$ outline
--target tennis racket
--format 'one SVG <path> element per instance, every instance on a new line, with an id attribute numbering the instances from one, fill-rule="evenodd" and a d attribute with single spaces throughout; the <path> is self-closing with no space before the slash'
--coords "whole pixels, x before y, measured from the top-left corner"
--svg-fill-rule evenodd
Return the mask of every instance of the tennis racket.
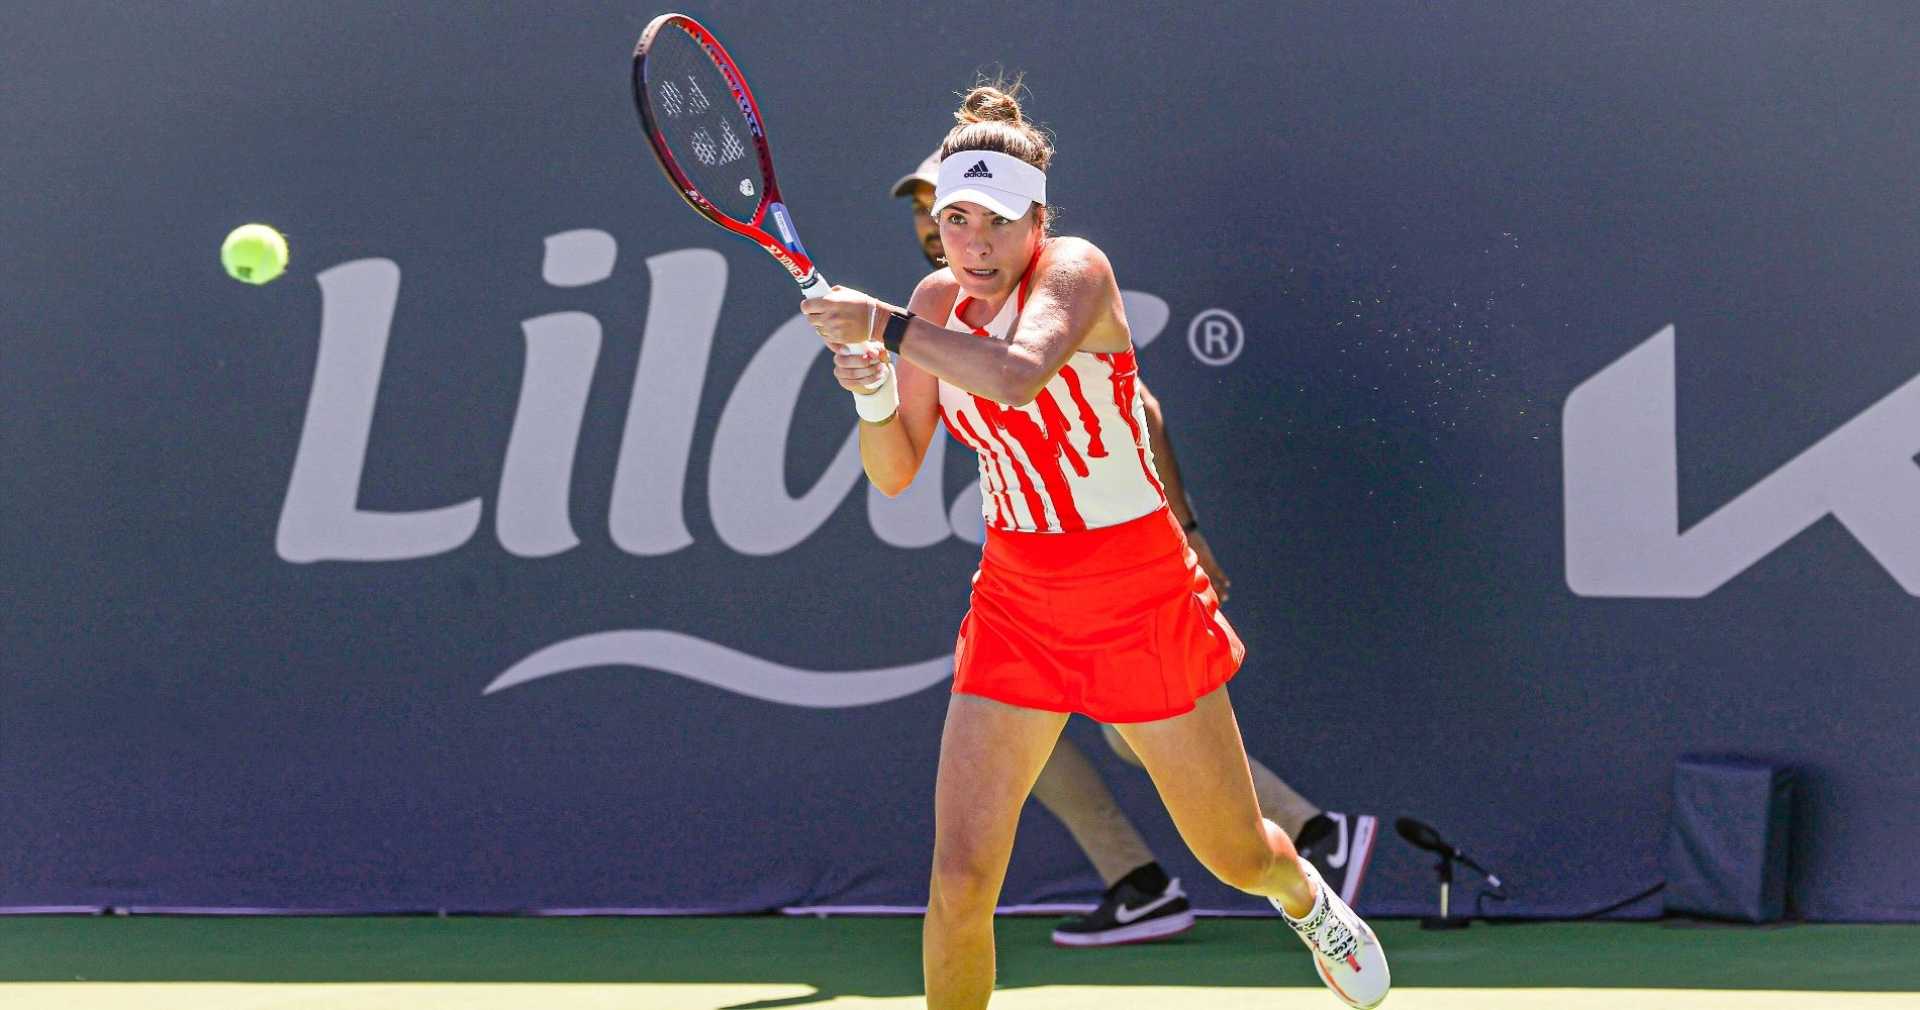
<path id="1" fill-rule="evenodd" d="M 635 99 L 644 131 L 663 171 L 684 201 L 706 220 L 761 247 L 791 275 L 805 298 L 821 297 L 831 289 L 804 248 L 779 189 L 760 110 L 738 65 L 709 30 L 687 15 L 671 13 L 656 17 L 642 33 L 634 54 L 632 77 Z M 881 349 L 869 340 L 851 349 L 878 354 Z"/>

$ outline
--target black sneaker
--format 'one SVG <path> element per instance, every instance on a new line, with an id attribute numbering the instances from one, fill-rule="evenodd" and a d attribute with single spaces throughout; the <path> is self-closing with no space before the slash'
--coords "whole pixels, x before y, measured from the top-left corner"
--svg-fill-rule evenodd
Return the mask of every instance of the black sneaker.
<path id="1" fill-rule="evenodd" d="M 1378 819 L 1373 815 L 1352 815 L 1334 812 L 1323 812 L 1307 822 L 1294 842 L 1299 854 L 1314 864 L 1324 882 L 1350 906 L 1355 905 L 1377 837 Z"/>
<path id="2" fill-rule="evenodd" d="M 1158 941 L 1186 932 L 1194 926 L 1194 916 L 1177 878 L 1168 879 L 1166 888 L 1156 893 L 1143 889 L 1130 877 L 1124 878 L 1107 891 L 1101 904 L 1092 912 L 1065 920 L 1051 933 L 1054 945 L 1071 947 L 1093 947 Z"/>

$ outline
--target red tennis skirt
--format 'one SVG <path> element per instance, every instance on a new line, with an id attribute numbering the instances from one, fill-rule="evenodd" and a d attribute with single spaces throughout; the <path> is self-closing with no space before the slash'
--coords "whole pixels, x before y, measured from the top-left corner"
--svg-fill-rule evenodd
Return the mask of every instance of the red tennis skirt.
<path id="1" fill-rule="evenodd" d="M 1088 531 L 1057 533 L 988 532 L 981 563 L 973 582 L 970 610 L 962 622 L 956 644 L 954 693 L 977 695 L 1016 706 L 1059 712 L 1077 712 L 1107 724 L 1155 721 L 1192 711 L 1197 700 L 1230 680 L 1244 659 L 1244 645 L 1220 611 L 1218 597 L 1170 511 L 1164 508 L 1136 520 Z"/>

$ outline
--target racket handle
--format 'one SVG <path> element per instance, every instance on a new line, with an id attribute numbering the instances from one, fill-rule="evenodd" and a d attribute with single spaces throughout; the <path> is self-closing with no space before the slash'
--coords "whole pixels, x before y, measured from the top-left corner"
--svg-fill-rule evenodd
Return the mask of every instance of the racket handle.
<path id="1" fill-rule="evenodd" d="M 816 270 L 809 274 L 807 279 L 799 282 L 802 296 L 809 299 L 823 297 L 830 292 L 832 285 Z"/>
<path id="2" fill-rule="evenodd" d="M 884 421 L 896 412 L 898 405 L 898 395 L 892 365 L 888 363 L 880 382 L 867 388 L 867 393 L 850 392 L 854 399 L 857 411 L 862 418 L 875 423 Z M 820 298 L 829 293 L 832 286 L 816 269 L 799 286 L 804 298 Z M 846 346 L 852 351 L 879 354 L 884 350 L 871 340 Z"/>

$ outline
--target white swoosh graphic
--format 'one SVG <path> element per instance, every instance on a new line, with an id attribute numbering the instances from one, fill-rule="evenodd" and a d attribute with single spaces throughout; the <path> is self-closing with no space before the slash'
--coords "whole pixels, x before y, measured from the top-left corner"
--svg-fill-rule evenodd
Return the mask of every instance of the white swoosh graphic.
<path id="1" fill-rule="evenodd" d="M 482 692 L 490 694 L 552 675 L 601 666 L 631 666 L 657 670 L 761 700 L 805 708 L 842 708 L 876 704 L 915 694 L 952 674 L 952 654 L 902 666 L 841 672 L 811 671 L 786 666 L 685 634 L 658 630 L 624 630 L 590 634 L 562 641 L 536 651 L 497 676 Z"/>
<path id="2" fill-rule="evenodd" d="M 1128 925 L 1185 895 L 1171 890 L 1158 898 L 1137 908 L 1127 906 L 1123 903 L 1114 913 L 1116 920 L 1123 925 Z"/>

